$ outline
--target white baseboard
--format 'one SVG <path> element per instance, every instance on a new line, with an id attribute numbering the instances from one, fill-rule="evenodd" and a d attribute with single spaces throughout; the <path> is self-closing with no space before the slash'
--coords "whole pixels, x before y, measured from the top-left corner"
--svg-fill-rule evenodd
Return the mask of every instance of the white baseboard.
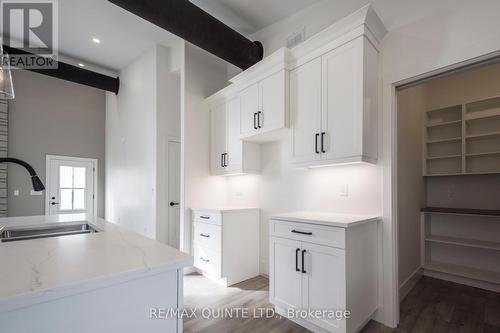
<path id="1" fill-rule="evenodd" d="M 400 302 L 403 300 L 419 281 L 422 277 L 423 275 L 423 271 L 422 267 L 418 267 L 409 277 L 402 282 L 399 288 L 399 298 Z"/>
<path id="2" fill-rule="evenodd" d="M 500 294 L 500 285 L 493 283 L 471 279 L 466 277 L 458 276 L 446 273 L 432 271 L 430 270 L 424 270 L 424 275 L 430 277 L 443 280 L 465 285 L 486 290 L 492 291 Z"/>

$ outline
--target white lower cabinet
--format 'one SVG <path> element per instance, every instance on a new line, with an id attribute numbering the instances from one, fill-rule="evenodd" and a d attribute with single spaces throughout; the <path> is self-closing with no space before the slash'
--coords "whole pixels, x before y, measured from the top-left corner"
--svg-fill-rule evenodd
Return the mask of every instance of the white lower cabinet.
<path id="1" fill-rule="evenodd" d="M 192 215 L 193 247 L 194 267 L 202 274 L 217 281 L 226 286 L 232 285 L 241 282 L 259 275 L 260 209 L 230 209 L 226 210 L 192 209 Z"/>
<path id="2" fill-rule="evenodd" d="M 377 289 L 377 223 L 374 221 L 347 228 L 343 228 L 293 221 L 271 220 L 270 263 L 270 302 L 274 305 L 279 313 L 314 332 L 356 332 L 371 319 L 378 306 Z M 349 310 L 351 315 L 349 319 L 334 317 L 344 310 Z M 304 315 L 305 311 L 299 310 L 308 310 L 321 311 L 321 315 Z"/>

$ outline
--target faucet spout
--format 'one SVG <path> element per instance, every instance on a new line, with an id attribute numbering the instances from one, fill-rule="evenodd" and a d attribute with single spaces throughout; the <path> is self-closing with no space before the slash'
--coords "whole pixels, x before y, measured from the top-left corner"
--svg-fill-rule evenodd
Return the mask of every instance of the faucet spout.
<path id="1" fill-rule="evenodd" d="M 33 185 L 33 190 L 38 192 L 42 191 L 46 188 L 45 187 L 42 182 L 39 178 L 34 169 L 31 165 L 26 162 L 19 159 L 7 157 L 2 157 L 4 158 L 0 158 L 0 163 L 14 163 L 23 166 L 29 173 L 31 177 L 32 187 Z"/>

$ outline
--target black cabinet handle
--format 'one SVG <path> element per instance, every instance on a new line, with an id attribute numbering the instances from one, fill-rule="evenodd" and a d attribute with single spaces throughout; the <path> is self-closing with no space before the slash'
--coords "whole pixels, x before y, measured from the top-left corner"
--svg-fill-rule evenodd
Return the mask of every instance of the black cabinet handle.
<path id="1" fill-rule="evenodd" d="M 180 204 L 175 202 L 170 202 L 170 204 L 168 205 L 172 206 L 170 207 L 177 206 Z"/>
<path id="2" fill-rule="evenodd" d="M 261 118 L 260 115 L 264 112 L 260 111 L 257 114 L 257 126 L 258 128 L 262 128 L 261 122 Z"/>
<path id="3" fill-rule="evenodd" d="M 306 250 L 303 250 L 302 253 L 302 273 L 305 274 L 307 273 L 305 269 L 304 270 L 304 265 L 305 259 L 304 261 Z"/>
<path id="4" fill-rule="evenodd" d="M 297 248 L 296 251 L 295 261 L 296 271 L 299 272 L 300 272 L 300 270 L 298 266 L 298 254 L 300 250 L 300 248 Z"/>
<path id="5" fill-rule="evenodd" d="M 318 139 L 320 134 L 318 133 L 316 133 L 315 136 L 315 150 L 316 154 L 320 154 L 319 150 L 318 149 Z"/>
<path id="6" fill-rule="evenodd" d="M 254 122 L 254 129 L 258 130 L 256 129 L 258 129 L 257 124 L 257 113 L 254 113 L 253 124 Z"/>
<path id="7" fill-rule="evenodd" d="M 313 233 L 311 232 L 305 232 L 294 230 L 293 230 L 290 232 L 304 235 L 313 235 Z"/>
<path id="8" fill-rule="evenodd" d="M 208 263 L 209 262 L 211 261 L 207 259 L 205 259 L 202 257 L 200 257 L 200 261 L 201 260 Z"/>
<path id="9" fill-rule="evenodd" d="M 223 167 L 227 167 L 228 165 L 228 153 L 224 153 L 223 156 Z"/>
<path id="10" fill-rule="evenodd" d="M 322 153 L 326 153 L 324 146 L 324 141 L 326 133 L 327 132 L 322 132 L 321 135 L 321 151 Z"/>
<path id="11" fill-rule="evenodd" d="M 207 220 L 211 218 L 208 216 L 200 216 L 201 219 L 207 219 Z"/>
<path id="12" fill-rule="evenodd" d="M 210 238 L 210 235 L 202 234 L 203 233 L 199 234 L 200 236 L 206 238 Z"/>
<path id="13" fill-rule="evenodd" d="M 221 155 L 220 165 L 223 169 L 224 165 L 224 156 L 222 153 Z"/>

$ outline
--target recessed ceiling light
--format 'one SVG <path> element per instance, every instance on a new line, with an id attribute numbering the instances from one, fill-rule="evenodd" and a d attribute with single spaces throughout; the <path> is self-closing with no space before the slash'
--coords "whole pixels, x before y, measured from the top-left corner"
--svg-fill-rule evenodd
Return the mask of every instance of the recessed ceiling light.
<path id="1" fill-rule="evenodd" d="M 78 63 L 78 66 L 81 67 L 85 67 L 85 64 L 81 63 Z"/>
<path id="2" fill-rule="evenodd" d="M 102 43 L 101 42 L 100 39 L 95 37 L 91 40 L 95 43 L 98 44 Z"/>

